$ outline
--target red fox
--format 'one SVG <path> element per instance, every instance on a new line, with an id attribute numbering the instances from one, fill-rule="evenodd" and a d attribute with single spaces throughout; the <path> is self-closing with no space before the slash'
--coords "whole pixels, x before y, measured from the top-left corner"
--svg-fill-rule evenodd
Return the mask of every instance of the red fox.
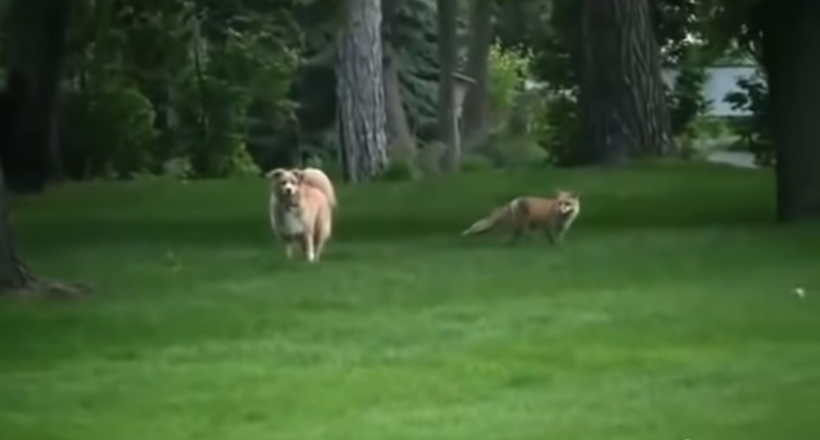
<path id="1" fill-rule="evenodd" d="M 496 209 L 488 216 L 476 222 L 463 232 L 462 235 L 472 235 L 486 232 L 500 225 L 513 229 L 511 242 L 516 242 L 523 234 L 531 229 L 543 229 L 549 241 L 553 245 L 560 244 L 563 240 L 564 236 L 580 213 L 580 199 L 578 194 L 561 190 L 557 190 L 555 198 L 529 197 L 519 197 Z"/>

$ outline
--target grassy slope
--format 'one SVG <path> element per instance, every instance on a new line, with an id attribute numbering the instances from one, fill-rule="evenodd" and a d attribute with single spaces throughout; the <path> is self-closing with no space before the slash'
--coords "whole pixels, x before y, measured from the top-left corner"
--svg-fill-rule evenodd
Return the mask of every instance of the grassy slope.
<path id="1" fill-rule="evenodd" d="M 624 439 L 820 439 L 820 359 L 818 303 L 812 291 L 820 287 L 820 238 L 815 227 L 773 227 L 770 176 L 760 172 L 714 168 L 667 167 L 615 172 L 546 172 L 516 175 L 474 175 L 414 184 L 381 184 L 359 189 L 342 188 L 337 237 L 319 267 L 286 263 L 267 226 L 265 182 L 112 184 L 57 188 L 41 199 L 22 202 L 17 218 L 27 256 L 43 274 L 92 280 L 101 291 L 94 297 L 74 304 L 0 303 L 0 436 L 5 439 L 362 439 Z M 582 192 L 583 212 L 563 249 L 549 249 L 542 241 L 509 249 L 496 237 L 462 239 L 456 234 L 497 202 L 515 194 L 547 192 L 555 185 Z M 789 292 L 798 284 L 809 290 L 803 301 Z"/>

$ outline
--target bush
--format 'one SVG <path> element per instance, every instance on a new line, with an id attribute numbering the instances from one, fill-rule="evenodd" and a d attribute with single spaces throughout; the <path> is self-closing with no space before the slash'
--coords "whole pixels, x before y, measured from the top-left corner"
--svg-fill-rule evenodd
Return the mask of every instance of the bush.
<path id="1" fill-rule="evenodd" d="M 529 71 L 532 55 L 528 52 L 523 50 L 505 49 L 497 42 L 491 46 L 488 59 L 489 77 L 489 99 L 490 111 L 495 121 L 506 121 L 518 96 L 522 92 L 525 81 L 529 75 Z"/>
<path id="2" fill-rule="evenodd" d="M 546 160 L 553 165 L 563 165 L 569 160 L 572 150 L 580 138 L 580 120 L 577 96 L 574 90 L 554 92 L 546 90 L 537 91 L 538 97 L 535 105 L 530 113 L 532 118 L 531 131 L 538 144 L 546 153 Z"/>
<path id="3" fill-rule="evenodd" d="M 499 130 L 489 135 L 480 145 L 476 146 L 474 152 L 484 157 L 493 165 L 500 168 L 512 168 L 544 164 L 548 156 L 547 152 L 544 150 L 532 136 L 526 134 L 512 135 L 505 130 Z"/>
<path id="4" fill-rule="evenodd" d="M 706 71 L 702 67 L 684 64 L 680 68 L 673 87 L 667 90 L 666 97 L 670 110 L 671 133 L 673 137 L 687 136 L 691 138 L 697 135 L 693 125 L 698 118 L 706 113 L 712 105 L 711 101 L 703 97 L 702 90 L 707 78 Z"/>
<path id="5" fill-rule="evenodd" d="M 742 91 L 727 94 L 724 100 L 729 103 L 734 110 L 740 110 L 750 112 L 752 117 L 735 118 L 731 125 L 734 131 L 740 138 L 737 146 L 754 154 L 756 163 L 760 166 L 772 166 L 774 162 L 774 147 L 769 126 L 768 105 L 768 88 L 766 80 L 762 73 L 759 72 L 750 77 L 737 79 L 737 85 Z"/>
<path id="6" fill-rule="evenodd" d="M 404 181 L 413 180 L 419 177 L 420 173 L 416 168 L 412 161 L 399 159 L 390 162 L 385 170 L 379 175 L 380 180 L 391 181 Z"/>
<path id="7" fill-rule="evenodd" d="M 464 156 L 461 163 L 461 171 L 466 172 L 473 172 L 486 171 L 495 168 L 494 163 L 490 159 L 483 155 L 475 153 L 471 153 Z"/>
<path id="8" fill-rule="evenodd" d="M 441 162 L 443 154 L 446 150 L 446 146 L 440 142 L 436 141 L 437 142 L 425 143 L 419 143 L 419 150 L 416 159 L 416 164 L 419 170 L 425 175 L 435 175 L 441 173 Z"/>
<path id="9" fill-rule="evenodd" d="M 106 84 L 97 88 L 80 91 L 72 91 L 65 94 L 63 104 L 63 148 L 62 152 L 64 168 L 69 177 L 80 179 L 99 177 L 109 177 L 124 178 L 138 172 L 146 172 L 151 166 L 151 149 L 159 134 L 154 127 L 155 113 L 151 102 L 135 88 L 116 84 Z"/>

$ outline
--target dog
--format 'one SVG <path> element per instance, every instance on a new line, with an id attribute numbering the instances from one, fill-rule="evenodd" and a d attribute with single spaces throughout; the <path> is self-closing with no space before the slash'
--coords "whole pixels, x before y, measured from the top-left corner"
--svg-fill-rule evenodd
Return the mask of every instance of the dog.
<path id="1" fill-rule="evenodd" d="M 296 248 L 300 246 L 309 263 L 315 263 L 319 261 L 332 231 L 333 213 L 337 206 L 337 200 L 334 187 L 328 176 L 318 168 L 293 169 L 276 168 L 265 174 L 270 183 L 270 196 L 269 213 L 272 229 L 277 238 L 285 244 L 287 259 L 292 259 Z"/>
<path id="2" fill-rule="evenodd" d="M 516 242 L 523 234 L 531 229 L 543 229 L 552 245 L 560 244 L 580 212 L 580 198 L 578 194 L 558 189 L 554 198 L 532 197 L 521 197 L 515 198 L 503 206 L 494 210 L 488 216 L 477 221 L 468 228 L 462 232 L 462 236 L 483 233 L 502 225 L 512 229 L 512 237 L 511 242 Z"/>

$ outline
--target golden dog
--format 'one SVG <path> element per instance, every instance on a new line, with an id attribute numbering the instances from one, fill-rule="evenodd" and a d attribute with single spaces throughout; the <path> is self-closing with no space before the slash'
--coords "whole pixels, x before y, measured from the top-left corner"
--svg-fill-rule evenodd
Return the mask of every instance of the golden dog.
<path id="1" fill-rule="evenodd" d="M 285 244 L 287 257 L 292 259 L 295 248 L 300 246 L 309 263 L 318 262 L 332 230 L 333 211 L 337 204 L 334 186 L 326 174 L 317 168 L 291 169 L 277 168 L 266 174 L 271 186 L 269 215 L 274 234 Z"/>

